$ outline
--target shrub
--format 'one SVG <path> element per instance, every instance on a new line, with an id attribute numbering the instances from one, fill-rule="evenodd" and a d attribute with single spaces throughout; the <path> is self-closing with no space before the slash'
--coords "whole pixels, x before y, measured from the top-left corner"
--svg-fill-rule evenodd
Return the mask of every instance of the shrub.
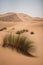
<path id="1" fill-rule="evenodd" d="M 7 46 L 11 47 L 14 47 L 14 40 L 15 42 L 14 37 L 12 34 L 9 34 L 5 36 L 3 40 L 3 47 L 9 47 Z"/>
<path id="2" fill-rule="evenodd" d="M 16 34 L 21 34 L 25 32 L 28 32 L 27 28 L 26 31 L 24 28 L 23 30 L 17 31 Z"/>
<path id="3" fill-rule="evenodd" d="M 16 41 L 15 46 L 16 50 L 24 54 L 25 55 L 27 55 L 31 57 L 34 57 L 34 55 L 32 55 L 32 51 L 35 49 L 33 44 L 31 43 L 34 43 L 30 40 L 28 39 L 27 41 L 27 37 L 23 36 L 19 36 L 19 34 L 16 38 Z M 30 53 L 31 51 L 31 55 Z"/>
<path id="4" fill-rule="evenodd" d="M 8 36 L 6 35 L 3 40 L 3 47 L 8 46 Z"/>
<path id="5" fill-rule="evenodd" d="M 23 29 L 22 31 L 24 34 L 25 30 L 25 29 Z"/>
<path id="6" fill-rule="evenodd" d="M 34 34 L 34 32 L 29 33 L 32 34 Z"/>
<path id="7" fill-rule="evenodd" d="M 28 29 L 24 30 L 27 32 L 28 32 Z"/>
<path id="8" fill-rule="evenodd" d="M 17 30 L 16 34 L 20 34 L 22 32 L 18 31 Z"/>
<path id="9" fill-rule="evenodd" d="M 11 34 L 9 34 L 5 36 L 3 40 L 3 47 L 9 47 L 14 48 L 18 51 L 24 54 L 24 55 L 28 55 L 29 56 L 34 57 L 34 55 L 30 54 L 30 49 L 32 52 L 33 47 L 34 47 L 31 41 L 27 39 L 27 37 L 20 35 L 15 36 Z"/>
<path id="10" fill-rule="evenodd" d="M 19 50 L 23 49 L 24 46 L 22 45 L 25 44 L 26 37 L 20 36 L 18 36 L 16 41 L 17 45 L 16 44 L 17 48 L 16 46 L 17 50 Z M 18 41 L 17 42 L 17 40 L 18 40 Z"/>
<path id="11" fill-rule="evenodd" d="M 0 29 L 0 31 L 6 30 L 8 28 L 4 27 Z"/>

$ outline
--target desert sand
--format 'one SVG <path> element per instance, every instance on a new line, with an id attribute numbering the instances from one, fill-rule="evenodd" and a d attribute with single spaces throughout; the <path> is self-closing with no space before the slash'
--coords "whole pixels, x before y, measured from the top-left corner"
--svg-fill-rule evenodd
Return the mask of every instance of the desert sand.
<path id="1" fill-rule="evenodd" d="M 19 14 L 18 13 L 15 16 L 14 13 L 7 13 L 7 14 L 0 15 L 1 18 L 0 18 L 0 30 L 1 28 L 6 27 L 7 29 L 2 31 L 0 31 L 0 65 L 43 65 L 43 18 L 34 18 L 27 15 L 26 15 L 22 13 L 21 14 Z M 2 45 L 3 44 L 3 39 L 4 37 L 7 33 L 12 33 L 15 34 L 16 31 L 18 31 L 18 30 L 22 30 L 22 29 L 28 29 L 29 31 L 28 33 L 25 33 L 26 36 L 29 37 L 32 41 L 34 41 L 34 44 L 36 46 L 36 51 L 35 51 L 35 54 L 37 57 L 30 57 L 23 55 L 23 54 L 19 53 L 14 50 L 11 49 L 9 48 L 3 48 Z M 13 17 L 12 17 L 13 19 L 9 21 L 5 21 L 11 17 L 8 17 L 10 15 L 10 16 L 13 15 Z M 30 32 L 34 32 L 34 34 L 32 35 L 30 34 Z M 15 19 L 13 17 L 15 17 Z M 19 19 L 17 19 L 18 17 Z M 18 20 L 16 21 L 16 19 Z M 10 22 L 10 21 L 12 21 Z M 4 18 L 3 17 L 4 17 Z M 5 17 L 6 17 L 6 18 Z M 13 20 L 14 19 L 14 20 Z M 4 21 L 3 20 L 4 20 Z M 19 22 L 18 22 L 19 21 Z"/>

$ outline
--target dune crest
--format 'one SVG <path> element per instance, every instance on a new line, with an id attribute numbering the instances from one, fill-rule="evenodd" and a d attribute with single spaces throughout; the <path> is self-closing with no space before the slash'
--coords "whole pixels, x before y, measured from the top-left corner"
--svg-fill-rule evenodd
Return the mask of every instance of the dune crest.
<path id="1" fill-rule="evenodd" d="M 9 13 L 1 14 L 0 17 L 0 21 L 4 21 L 9 22 L 7 21 L 11 22 L 10 21 L 12 22 L 16 22 L 25 21 L 29 22 L 27 21 L 43 21 L 43 18 L 36 17 L 32 17 L 23 13 L 19 13 L 7 12 Z"/>

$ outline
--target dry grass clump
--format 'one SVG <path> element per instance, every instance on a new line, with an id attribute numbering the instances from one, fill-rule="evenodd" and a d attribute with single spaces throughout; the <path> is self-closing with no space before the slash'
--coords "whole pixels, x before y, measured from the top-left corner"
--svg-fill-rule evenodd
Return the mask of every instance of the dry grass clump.
<path id="1" fill-rule="evenodd" d="M 28 29 L 22 29 L 24 30 L 17 31 L 16 34 L 21 34 L 25 32 L 28 32 Z"/>
<path id="2" fill-rule="evenodd" d="M 0 29 L 0 31 L 6 30 L 8 28 L 4 27 Z"/>
<path id="3" fill-rule="evenodd" d="M 20 52 L 25 55 L 32 57 L 33 57 L 35 56 L 29 53 L 31 49 L 32 52 L 34 45 L 31 43 L 33 42 L 28 39 L 27 38 L 27 37 L 21 35 L 17 35 L 17 37 L 15 34 L 15 36 L 11 34 L 9 34 L 5 36 L 3 40 L 3 47 L 10 47 L 15 49 L 19 52 Z"/>
<path id="4" fill-rule="evenodd" d="M 5 36 L 3 40 L 3 47 L 13 47 L 14 45 L 14 40 L 15 42 L 14 37 L 14 35 L 10 34 L 9 34 Z"/>
<path id="5" fill-rule="evenodd" d="M 35 34 L 33 33 L 35 32 L 30 32 L 31 35 Z"/>
<path id="6" fill-rule="evenodd" d="M 21 31 L 17 31 L 16 34 L 21 34 Z"/>
<path id="7" fill-rule="evenodd" d="M 35 46 L 34 46 L 32 41 L 28 39 L 26 38 L 28 37 L 26 37 L 22 36 L 18 37 L 17 41 L 18 40 L 16 43 L 16 47 L 15 45 L 17 51 L 22 53 L 23 54 L 31 57 L 35 57 L 36 56 L 32 55 L 32 52 L 35 51 Z M 30 53 L 31 51 L 31 55 Z"/>

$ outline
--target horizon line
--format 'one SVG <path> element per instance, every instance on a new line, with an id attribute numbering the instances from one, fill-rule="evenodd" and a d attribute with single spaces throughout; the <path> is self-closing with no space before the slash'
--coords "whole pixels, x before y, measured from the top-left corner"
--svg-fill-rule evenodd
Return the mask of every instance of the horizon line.
<path id="1" fill-rule="evenodd" d="M 16 13 L 25 14 L 31 17 L 39 18 L 43 18 L 43 17 L 37 16 L 33 16 L 28 13 L 22 12 L 18 12 L 8 11 L 10 12 L 6 12 L 0 13 L 0 15 L 3 15 L 9 13 Z"/>

